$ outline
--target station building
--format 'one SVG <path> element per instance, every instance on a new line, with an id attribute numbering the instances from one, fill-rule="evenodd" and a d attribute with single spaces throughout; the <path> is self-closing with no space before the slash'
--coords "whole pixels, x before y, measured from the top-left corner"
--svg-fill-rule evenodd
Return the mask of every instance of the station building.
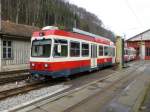
<path id="1" fill-rule="evenodd" d="M 17 70 L 28 69 L 29 67 L 29 63 L 30 51 L 31 43 L 30 43 L 32 32 L 36 30 L 39 30 L 39 28 L 34 27 L 26 25 L 18 24 L 13 23 L 9 21 L 1 21 L 0 41 L 0 72 L 7 71 Z"/>
<path id="2" fill-rule="evenodd" d="M 149 29 L 145 31 L 130 38 L 126 41 L 128 47 L 134 47 L 136 50 L 137 51 L 136 54 L 137 59 L 150 60 L 150 29 Z"/>

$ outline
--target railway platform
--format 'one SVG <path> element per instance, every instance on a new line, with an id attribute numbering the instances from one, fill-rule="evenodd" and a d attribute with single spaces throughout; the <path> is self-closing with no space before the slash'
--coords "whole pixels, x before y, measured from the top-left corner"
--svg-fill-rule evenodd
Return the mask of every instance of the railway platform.
<path id="1" fill-rule="evenodd" d="M 64 92 L 60 94 L 57 94 L 52 97 L 47 96 L 35 101 L 26 103 L 18 106 L 12 109 L 6 111 L 15 112 L 138 112 L 141 104 L 149 87 L 150 83 L 150 71 L 149 67 L 150 65 L 150 61 L 139 61 L 129 65 L 131 66 L 122 70 L 117 70 L 113 73 L 107 76 L 93 81 L 87 84 L 69 91 Z"/>

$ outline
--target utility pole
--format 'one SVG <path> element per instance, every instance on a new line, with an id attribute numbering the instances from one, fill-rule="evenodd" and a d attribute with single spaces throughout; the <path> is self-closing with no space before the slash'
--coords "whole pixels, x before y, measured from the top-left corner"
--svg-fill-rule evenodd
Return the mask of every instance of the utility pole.
<path id="1" fill-rule="evenodd" d="M 126 34 L 124 32 L 123 35 L 124 38 L 122 43 L 123 49 L 122 60 L 123 60 L 122 64 L 123 62 L 123 67 L 128 67 L 127 63 L 124 58 L 125 52 L 125 48 L 129 46 L 127 45 L 126 40 Z"/>

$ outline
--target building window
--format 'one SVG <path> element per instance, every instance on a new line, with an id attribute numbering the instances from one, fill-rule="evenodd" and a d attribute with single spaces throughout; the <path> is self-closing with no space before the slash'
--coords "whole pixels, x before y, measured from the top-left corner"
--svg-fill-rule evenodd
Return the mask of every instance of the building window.
<path id="1" fill-rule="evenodd" d="M 148 47 L 146 47 L 146 56 L 150 56 L 150 48 Z"/>
<path id="2" fill-rule="evenodd" d="M 54 42 L 54 57 L 67 57 L 68 55 L 68 44 L 67 40 L 57 39 L 55 39 Z"/>
<path id="3" fill-rule="evenodd" d="M 80 43 L 78 42 L 70 42 L 70 56 L 73 57 L 79 57 L 80 55 Z"/>
<path id="4" fill-rule="evenodd" d="M 13 57 L 12 54 L 12 41 L 3 40 L 3 58 L 5 59 L 9 59 Z"/>
<path id="5" fill-rule="evenodd" d="M 103 46 L 99 46 L 99 56 L 103 56 Z"/>
<path id="6" fill-rule="evenodd" d="M 88 56 L 89 56 L 89 44 L 82 43 L 82 55 L 83 57 Z"/>

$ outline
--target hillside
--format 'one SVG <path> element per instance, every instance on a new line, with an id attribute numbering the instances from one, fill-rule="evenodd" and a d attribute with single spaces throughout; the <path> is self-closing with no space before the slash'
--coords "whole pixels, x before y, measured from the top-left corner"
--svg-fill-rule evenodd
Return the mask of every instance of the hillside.
<path id="1" fill-rule="evenodd" d="M 41 27 L 49 25 L 59 25 L 69 27 L 76 27 L 83 30 L 100 35 L 112 39 L 110 40 L 114 40 L 114 33 L 102 27 L 102 21 L 95 15 L 91 13 L 86 11 L 85 9 L 78 7 L 75 5 L 69 3 L 68 1 L 64 0 L 2 0 L 2 20 L 7 20 L 12 21 L 16 23 L 18 23 L 36 26 L 39 27 Z"/>

